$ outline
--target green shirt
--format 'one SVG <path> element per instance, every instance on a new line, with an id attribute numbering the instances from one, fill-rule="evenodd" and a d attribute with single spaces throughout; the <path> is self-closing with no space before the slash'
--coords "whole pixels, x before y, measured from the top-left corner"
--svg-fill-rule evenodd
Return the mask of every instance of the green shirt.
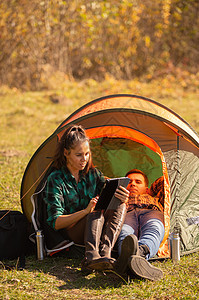
<path id="1" fill-rule="evenodd" d="M 80 179 L 78 184 L 73 176 L 66 167 L 62 167 L 60 170 L 56 170 L 49 175 L 47 179 L 47 182 L 44 193 L 44 200 L 47 204 L 47 222 L 51 227 L 55 228 L 55 222 L 58 216 L 65 214 L 71 214 L 86 208 L 91 199 L 99 194 L 105 182 L 105 177 L 99 170 L 95 168 L 91 168 L 86 175 L 80 173 Z"/>

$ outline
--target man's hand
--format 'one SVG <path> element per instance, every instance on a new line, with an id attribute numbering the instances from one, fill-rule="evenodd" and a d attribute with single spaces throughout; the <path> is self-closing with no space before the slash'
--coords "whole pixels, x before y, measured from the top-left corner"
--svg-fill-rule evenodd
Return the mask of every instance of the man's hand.
<path id="1" fill-rule="evenodd" d="M 120 200 L 121 202 L 126 203 L 128 202 L 130 192 L 125 188 L 123 186 L 119 186 L 116 190 L 114 194 L 114 196 Z"/>

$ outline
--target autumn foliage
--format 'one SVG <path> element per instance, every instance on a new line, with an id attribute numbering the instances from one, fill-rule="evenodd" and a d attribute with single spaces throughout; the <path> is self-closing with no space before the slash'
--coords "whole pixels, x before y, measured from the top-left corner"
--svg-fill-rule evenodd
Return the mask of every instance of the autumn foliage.
<path id="1" fill-rule="evenodd" d="M 46 77 L 52 74 L 61 74 L 66 79 L 80 79 L 91 78 L 102 81 L 108 73 L 116 79 L 131 79 L 139 77 L 149 80 L 168 73 L 175 73 L 175 70 L 185 70 L 190 73 L 198 72 L 199 54 L 199 20 L 198 16 L 199 6 L 199 0 L 158 0 L 154 1 L 148 0 L 143 1 L 139 0 L 82 0 L 78 1 L 74 0 L 35 0 L 31 1 L 23 0 L 5 0 L 0 2 L 0 83 L 14 87 L 25 89 L 38 89 L 45 88 Z"/>

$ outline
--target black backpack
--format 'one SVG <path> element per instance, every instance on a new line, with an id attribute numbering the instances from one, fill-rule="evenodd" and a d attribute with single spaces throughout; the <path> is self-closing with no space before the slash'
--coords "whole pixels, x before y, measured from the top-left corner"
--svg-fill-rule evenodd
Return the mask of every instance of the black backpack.
<path id="1" fill-rule="evenodd" d="M 0 259 L 14 259 L 20 257 L 22 260 L 25 256 L 27 251 L 28 245 L 28 228 L 29 224 L 24 214 L 23 214 L 19 211 L 1 210 L 0 213 Z"/>

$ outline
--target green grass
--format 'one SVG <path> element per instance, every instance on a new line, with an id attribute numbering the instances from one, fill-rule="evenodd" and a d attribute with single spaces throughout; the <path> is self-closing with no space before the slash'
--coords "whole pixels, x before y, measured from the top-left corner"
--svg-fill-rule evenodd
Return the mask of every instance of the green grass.
<path id="1" fill-rule="evenodd" d="M 33 255 L 27 258 L 26 269 L 22 271 L 12 270 L 4 270 L 3 265 L 0 274 L 0 299 L 91 299 L 180 299 L 198 299 L 199 287 L 198 269 L 199 257 L 199 252 L 191 255 L 182 257 L 179 263 L 175 264 L 170 260 L 159 262 L 153 262 L 153 265 L 161 268 L 164 273 L 164 277 L 161 281 L 154 282 L 143 280 L 133 279 L 129 284 L 113 273 L 93 273 L 83 277 L 79 267 L 81 261 L 77 259 L 73 260 L 63 256 L 52 258 L 46 258 L 43 262 L 38 262 Z M 14 261 L 8 263 L 16 263 Z"/>
<path id="2" fill-rule="evenodd" d="M 0 209 L 21 210 L 20 199 L 20 190 L 21 180 L 26 166 L 33 154 L 39 146 L 58 126 L 67 116 L 82 105 L 94 99 L 108 94 L 123 93 L 135 94 L 148 97 L 161 103 L 173 110 L 186 120 L 195 130 L 199 133 L 199 105 L 198 94 L 199 83 L 198 75 L 193 78 L 178 80 L 172 77 L 157 80 L 150 83 L 135 81 L 115 81 L 112 77 L 101 83 L 91 80 L 86 80 L 82 82 L 68 82 L 56 90 L 36 92 L 27 92 L 23 93 L 15 89 L 10 90 L 6 87 L 0 87 L 0 114 L 1 118 L 0 137 Z M 0 266 L 0 299 L 134 299 L 198 299 L 199 289 L 199 273 L 198 269 L 199 259 L 199 253 L 181 257 L 180 263 L 175 265 L 169 260 L 151 262 L 156 266 L 160 266 L 164 273 L 164 279 L 154 283 L 147 280 L 134 280 L 129 284 L 113 273 L 95 273 L 84 277 L 80 270 L 80 259 L 70 259 L 65 255 L 48 258 L 41 262 L 37 261 L 34 255 L 27 257 L 26 269 L 22 271 L 16 270 L 17 260 L 9 261 L 3 261 Z M 53 103 L 50 99 L 51 94 L 59 96 L 59 103 Z M 6 264 L 13 265 L 14 269 L 9 270 L 5 269 Z"/>

